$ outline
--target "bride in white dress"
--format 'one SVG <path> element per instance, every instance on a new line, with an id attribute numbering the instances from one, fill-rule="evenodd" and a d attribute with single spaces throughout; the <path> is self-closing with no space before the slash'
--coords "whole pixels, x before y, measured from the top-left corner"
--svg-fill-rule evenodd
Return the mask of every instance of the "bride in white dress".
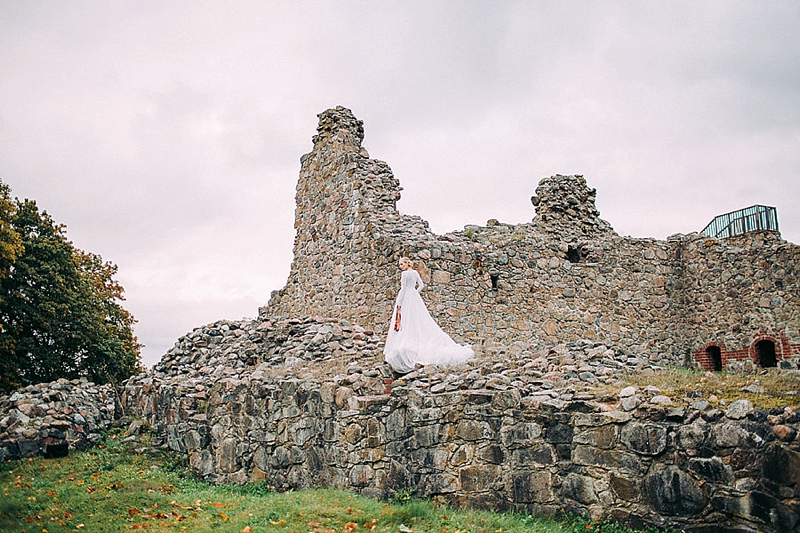
<path id="1" fill-rule="evenodd" d="M 417 271 L 413 269 L 411 260 L 407 257 L 401 257 L 399 264 L 401 271 L 401 288 L 395 301 L 384 350 L 385 359 L 398 373 L 405 373 L 414 369 L 416 364 L 461 364 L 473 358 L 475 354 L 469 345 L 458 344 L 440 328 L 430 314 L 419 292 L 425 285 Z"/>

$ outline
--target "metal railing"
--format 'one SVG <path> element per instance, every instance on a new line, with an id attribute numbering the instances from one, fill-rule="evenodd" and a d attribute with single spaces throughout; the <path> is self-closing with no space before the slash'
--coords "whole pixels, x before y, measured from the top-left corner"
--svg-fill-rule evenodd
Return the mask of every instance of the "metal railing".
<path id="1" fill-rule="evenodd" d="M 703 235 L 720 238 L 725 238 L 735 236 L 754 231 L 771 231 L 778 232 L 778 225 L 777 212 L 775 207 L 760 205 L 754 205 L 749 207 L 716 216 L 702 231 Z"/>

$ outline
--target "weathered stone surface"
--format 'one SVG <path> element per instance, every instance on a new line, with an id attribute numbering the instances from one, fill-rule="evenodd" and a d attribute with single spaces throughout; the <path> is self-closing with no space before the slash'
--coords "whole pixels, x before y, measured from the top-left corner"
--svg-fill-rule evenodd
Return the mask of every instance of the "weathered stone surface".
<path id="1" fill-rule="evenodd" d="M 480 491 L 488 490 L 496 481 L 499 475 L 497 467 L 492 465 L 474 465 L 461 468 L 459 472 L 459 479 L 462 489 L 467 492 Z"/>
<path id="2" fill-rule="evenodd" d="M 686 516 L 699 514 L 707 504 L 707 500 L 701 488 L 688 474 L 673 466 L 655 468 L 643 479 L 643 495 L 651 506 L 658 512 L 665 515 Z"/>
<path id="3" fill-rule="evenodd" d="M 611 424 L 594 428 L 584 430 L 574 436 L 573 440 L 575 443 L 586 444 L 601 448 L 610 448 L 614 446 L 618 436 L 618 426 Z"/>
<path id="4" fill-rule="evenodd" d="M 638 407 L 640 403 L 639 397 L 633 396 L 631 397 L 627 397 L 620 400 L 622 409 L 625 411 L 631 411 Z"/>
<path id="5" fill-rule="evenodd" d="M 236 439 L 230 438 L 226 438 L 221 443 L 216 453 L 217 455 L 217 467 L 220 471 L 229 473 L 237 470 L 238 466 L 236 460 L 236 453 L 237 443 Z"/>
<path id="6" fill-rule="evenodd" d="M 800 451 L 784 446 L 778 446 L 774 445 L 769 447 L 765 450 L 765 455 L 762 466 L 762 471 L 765 477 L 777 483 L 789 486 L 800 487 Z"/>
<path id="7" fill-rule="evenodd" d="M 638 499 L 640 494 L 640 488 L 639 484 L 636 480 L 613 474 L 611 474 L 609 478 L 609 483 L 616 496 L 625 501 L 634 501 Z"/>
<path id="8" fill-rule="evenodd" d="M 698 458 L 690 460 L 688 466 L 689 471 L 693 472 L 697 477 L 711 482 L 724 483 L 731 481 L 733 478 L 733 470 L 720 459 L 717 455 L 711 458 Z"/>
<path id="9" fill-rule="evenodd" d="M 551 473 L 546 471 L 536 471 L 534 472 L 519 473 L 512 476 L 512 498 L 515 502 L 528 503 L 545 503 L 550 502 L 554 499 L 553 486 L 553 478 Z"/>
<path id="10" fill-rule="evenodd" d="M 719 448 L 728 448 L 735 447 L 746 444 L 749 439 L 749 435 L 747 431 L 735 423 L 720 423 L 713 426 L 711 430 L 713 441 Z"/>
<path id="11" fill-rule="evenodd" d="M 357 465 L 352 468 L 349 477 L 351 486 L 365 486 L 369 484 L 374 475 L 374 471 L 372 467 L 368 465 Z"/>
<path id="12" fill-rule="evenodd" d="M 548 425 L 545 434 L 545 439 L 551 443 L 571 443 L 574 435 L 573 428 L 566 424 L 556 422 Z"/>
<path id="13" fill-rule="evenodd" d="M 667 443 L 667 431 L 665 427 L 653 424 L 646 424 L 633 423 L 625 425 L 621 432 L 621 439 L 623 443 L 635 452 L 645 455 L 653 456 L 659 454 L 665 450 Z"/>
<path id="14" fill-rule="evenodd" d="M 772 529 L 782 532 L 796 531 L 797 525 L 800 520 L 800 515 L 795 507 L 785 504 L 776 498 L 766 493 L 759 491 L 752 491 L 747 494 L 735 497 L 731 496 L 721 495 L 712 499 L 712 505 L 719 511 L 750 521 L 768 523 Z"/>
<path id="15" fill-rule="evenodd" d="M 642 470 L 642 463 L 637 455 L 617 450 L 598 449 L 589 446 L 579 445 L 572 450 L 572 458 L 575 463 L 591 466 L 596 466 L 613 470 L 620 470 L 637 473 Z"/>
<path id="16" fill-rule="evenodd" d="M 709 430 L 706 423 L 702 420 L 697 420 L 691 424 L 680 427 L 678 431 L 678 441 L 680 446 L 685 449 L 694 449 L 700 447 L 705 441 L 709 433 Z"/>
<path id="17" fill-rule="evenodd" d="M 459 423 L 456 428 L 456 436 L 467 441 L 474 441 L 485 438 L 490 438 L 491 434 L 490 429 L 487 424 L 478 421 L 470 420 L 464 420 Z"/>
<path id="18" fill-rule="evenodd" d="M 781 424 L 777 424 L 772 427 L 773 434 L 779 439 L 788 442 L 792 441 L 796 435 L 796 430 L 792 427 Z"/>
<path id="19" fill-rule="evenodd" d="M 654 405 L 669 406 L 673 404 L 671 398 L 667 396 L 661 395 L 657 395 L 652 397 L 649 402 Z"/>
<path id="20" fill-rule="evenodd" d="M 753 412 L 753 405 L 749 400 L 745 399 L 741 399 L 735 401 L 730 404 L 726 413 L 726 417 L 733 419 L 740 419 L 746 417 L 748 413 Z"/>
<path id="21" fill-rule="evenodd" d="M 529 446 L 536 439 L 541 436 L 542 430 L 541 426 L 537 423 L 524 423 L 518 424 L 501 429 L 501 437 L 505 446 Z"/>
<path id="22" fill-rule="evenodd" d="M 593 480 L 582 475 L 570 474 L 564 478 L 561 488 L 561 492 L 568 497 L 584 504 L 589 505 L 597 502 L 598 498 L 595 492 Z"/>
<path id="23" fill-rule="evenodd" d="M 556 452 L 552 446 L 545 444 L 541 444 L 528 448 L 521 448 L 517 449 L 512 452 L 512 460 L 517 463 L 523 466 L 537 465 L 545 465 L 554 463 L 557 459 Z"/>

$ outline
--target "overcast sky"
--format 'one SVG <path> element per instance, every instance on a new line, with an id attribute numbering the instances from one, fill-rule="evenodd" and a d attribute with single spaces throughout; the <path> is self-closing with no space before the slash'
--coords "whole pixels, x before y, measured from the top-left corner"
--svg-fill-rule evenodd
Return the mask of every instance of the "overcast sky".
<path id="1" fill-rule="evenodd" d="M 365 146 L 373 157 L 388 161 L 404 189 L 400 211 L 425 217 L 439 234 L 492 218 L 511 223 L 529 222 L 535 212 L 529 200 L 539 179 L 554 174 L 583 174 L 595 189 L 601 214 L 622 234 L 654 238 L 700 230 L 714 215 L 757 203 L 777 206 L 784 238 L 800 243 L 800 1 L 471 2 L 272 2 L 58 1 L 0 0 L 0 175 L 18 196 L 33 198 L 66 226 L 75 244 L 118 264 L 147 364 L 153 363 L 186 331 L 217 319 L 255 316 L 272 291 L 284 285 L 291 259 L 294 195 L 300 156 L 310 150 L 319 112 L 341 103 L 365 121 Z"/>

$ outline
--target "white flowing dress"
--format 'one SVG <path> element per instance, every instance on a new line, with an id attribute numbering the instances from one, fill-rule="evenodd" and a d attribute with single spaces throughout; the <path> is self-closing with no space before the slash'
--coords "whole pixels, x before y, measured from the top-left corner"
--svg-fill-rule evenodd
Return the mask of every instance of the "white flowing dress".
<path id="1" fill-rule="evenodd" d="M 396 372 L 403 373 L 413 370 L 416 364 L 461 364 L 473 358 L 475 354 L 470 346 L 456 343 L 451 337 L 440 328 L 430 314 L 419 292 L 425 285 L 416 270 L 409 268 L 401 273 L 401 288 L 395 301 L 384 350 L 384 358 Z M 401 308 L 399 330 L 395 331 L 395 322 L 398 306 Z"/>

